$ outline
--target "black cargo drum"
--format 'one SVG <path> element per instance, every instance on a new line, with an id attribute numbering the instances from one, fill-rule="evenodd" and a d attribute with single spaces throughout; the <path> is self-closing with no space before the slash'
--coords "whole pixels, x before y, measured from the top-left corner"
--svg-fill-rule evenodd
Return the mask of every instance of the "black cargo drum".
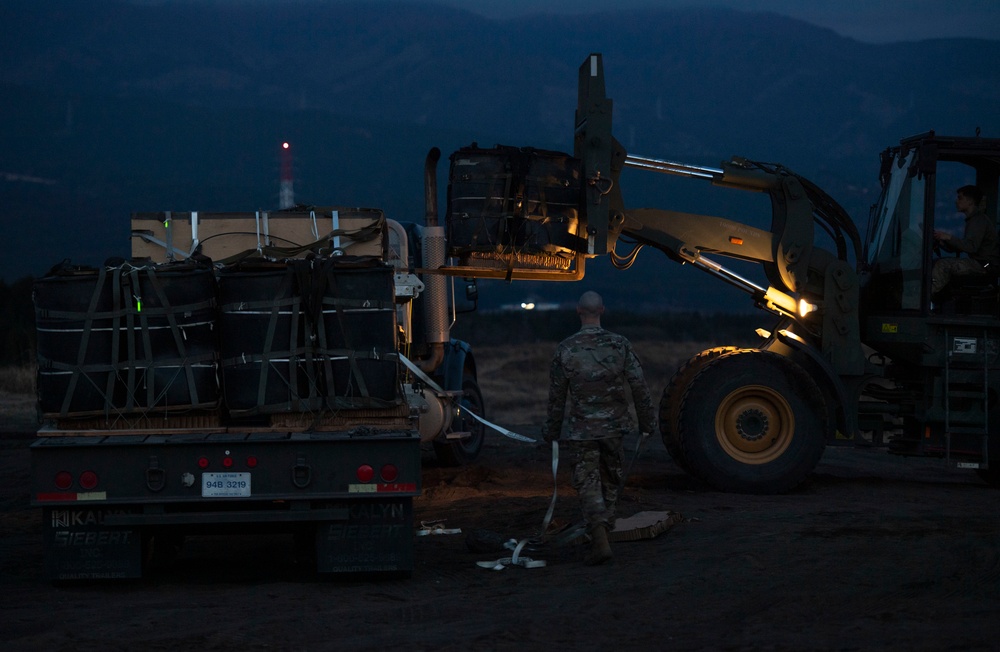
<path id="1" fill-rule="evenodd" d="M 41 412 L 60 416 L 130 414 L 152 411 L 175 411 L 218 406 L 219 396 L 217 373 L 217 290 L 212 268 L 186 263 L 155 265 L 139 260 L 95 269 L 64 264 L 54 268 L 34 285 L 38 367 L 38 390 Z"/>

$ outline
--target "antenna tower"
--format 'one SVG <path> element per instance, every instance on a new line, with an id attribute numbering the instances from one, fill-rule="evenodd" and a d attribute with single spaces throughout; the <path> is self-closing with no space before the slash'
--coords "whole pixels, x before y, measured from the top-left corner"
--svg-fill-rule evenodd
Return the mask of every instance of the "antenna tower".
<path id="1" fill-rule="evenodd" d="M 293 185 L 292 162 L 292 157 L 289 142 L 283 142 L 281 152 L 281 167 L 279 197 L 279 209 L 287 209 L 295 206 Z"/>

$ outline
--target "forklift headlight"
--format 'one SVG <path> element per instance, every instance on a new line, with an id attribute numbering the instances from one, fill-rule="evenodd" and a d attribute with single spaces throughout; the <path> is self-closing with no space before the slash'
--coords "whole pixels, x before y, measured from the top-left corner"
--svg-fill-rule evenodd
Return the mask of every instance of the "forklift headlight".
<path id="1" fill-rule="evenodd" d="M 800 299 L 798 303 L 798 312 L 800 316 L 804 318 L 809 314 L 817 310 L 818 306 L 814 304 L 810 303 L 803 299 Z"/>

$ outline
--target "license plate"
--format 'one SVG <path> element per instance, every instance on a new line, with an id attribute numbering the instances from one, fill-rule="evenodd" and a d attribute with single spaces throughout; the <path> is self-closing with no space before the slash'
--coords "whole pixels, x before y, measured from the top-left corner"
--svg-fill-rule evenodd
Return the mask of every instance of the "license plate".
<path id="1" fill-rule="evenodd" d="M 251 474 L 247 472 L 231 472 L 229 473 L 202 473 L 202 497 L 251 497 Z"/>

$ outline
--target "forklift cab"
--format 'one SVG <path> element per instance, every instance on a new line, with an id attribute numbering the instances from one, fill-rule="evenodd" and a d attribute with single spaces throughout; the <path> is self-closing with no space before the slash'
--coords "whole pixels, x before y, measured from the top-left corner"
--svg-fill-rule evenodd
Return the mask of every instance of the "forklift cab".
<path id="1" fill-rule="evenodd" d="M 863 272 L 862 311 L 880 313 L 897 311 L 927 313 L 931 310 L 930 284 L 933 265 L 937 257 L 956 255 L 934 246 L 933 231 L 948 231 L 961 238 L 964 228 L 964 217 L 955 210 L 955 190 L 963 185 L 974 184 L 984 192 L 982 208 L 997 226 L 998 220 L 998 180 L 1000 176 L 1000 139 L 941 137 L 930 132 L 901 140 L 900 146 L 890 147 L 881 154 L 881 195 L 871 212 L 865 246 Z M 949 304 L 947 310 L 956 314 L 975 314 L 1000 315 L 1000 285 L 996 271 L 988 269 L 986 274 L 954 277 L 948 288 Z"/>

